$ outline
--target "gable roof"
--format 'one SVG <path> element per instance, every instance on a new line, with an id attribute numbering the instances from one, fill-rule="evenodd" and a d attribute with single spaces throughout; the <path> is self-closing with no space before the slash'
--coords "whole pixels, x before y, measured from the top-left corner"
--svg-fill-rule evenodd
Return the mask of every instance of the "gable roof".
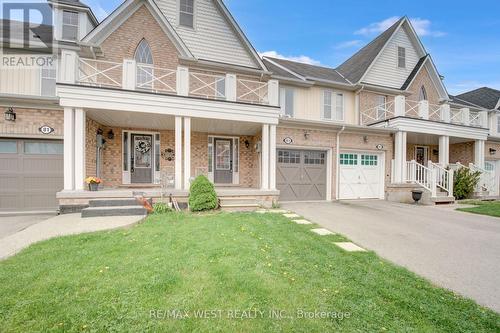
<path id="1" fill-rule="evenodd" d="M 298 80 L 303 80 L 306 79 L 300 76 L 296 73 L 294 73 L 282 65 L 275 62 L 273 58 L 263 57 L 263 61 L 269 71 L 273 73 L 275 76 L 286 79 Z"/>
<path id="2" fill-rule="evenodd" d="M 351 83 L 346 79 L 335 69 L 326 67 L 307 64 L 288 60 L 266 57 L 263 60 L 267 60 L 266 64 L 273 63 L 278 64 L 272 68 L 278 70 L 279 75 L 284 75 L 286 77 L 300 78 L 307 79 L 314 81 L 318 80 L 347 85 L 351 85 Z"/>
<path id="3" fill-rule="evenodd" d="M 450 104 L 455 105 L 460 107 L 471 108 L 480 109 L 484 109 L 478 105 L 472 103 L 461 99 L 459 97 L 451 95 L 449 95 L 450 100 Z"/>
<path id="4" fill-rule="evenodd" d="M 358 83 L 362 78 L 370 66 L 396 31 L 401 25 L 405 19 L 405 17 L 403 17 L 382 33 L 368 44 L 361 49 L 339 66 L 337 67 L 337 71 L 342 74 L 345 78 L 354 83 Z"/>
<path id="5" fill-rule="evenodd" d="M 487 87 L 483 87 L 464 93 L 460 94 L 454 97 L 459 98 L 459 99 L 479 106 L 485 108 L 489 110 L 500 110 L 500 91 L 492 88 Z"/>
<path id="6" fill-rule="evenodd" d="M 125 21 L 143 5 L 145 5 L 160 25 L 160 26 L 173 43 L 176 48 L 180 53 L 182 55 L 189 58 L 194 58 L 191 52 L 165 17 L 153 0 L 126 0 L 108 16 L 82 40 L 82 43 L 86 43 L 92 45 L 98 45 L 102 42 Z"/>

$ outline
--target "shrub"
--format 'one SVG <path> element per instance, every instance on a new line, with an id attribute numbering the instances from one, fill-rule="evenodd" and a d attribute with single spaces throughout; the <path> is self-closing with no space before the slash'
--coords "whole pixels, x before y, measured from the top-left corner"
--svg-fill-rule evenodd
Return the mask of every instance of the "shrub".
<path id="1" fill-rule="evenodd" d="M 165 214 L 173 211 L 172 210 L 166 203 L 162 202 L 158 202 L 153 205 L 153 214 Z"/>
<path id="2" fill-rule="evenodd" d="M 478 184 L 480 180 L 481 173 L 477 171 L 474 172 L 467 168 L 461 168 L 455 172 L 454 181 L 454 195 L 457 200 L 469 199 L 472 195 L 474 193 L 475 189 Z"/>
<path id="3" fill-rule="evenodd" d="M 190 190 L 189 200 L 189 204 L 191 211 L 196 212 L 202 211 L 211 210 L 218 208 L 218 199 L 215 190 L 214 186 L 205 176 L 201 175 L 196 178 L 191 185 Z"/>

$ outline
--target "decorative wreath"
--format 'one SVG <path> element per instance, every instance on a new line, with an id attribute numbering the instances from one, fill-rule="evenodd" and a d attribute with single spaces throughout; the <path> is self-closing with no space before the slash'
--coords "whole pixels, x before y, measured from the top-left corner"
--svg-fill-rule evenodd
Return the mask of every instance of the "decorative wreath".
<path id="1" fill-rule="evenodd" d="M 144 140 L 140 140 L 135 142 L 135 149 L 143 154 L 149 152 L 151 149 L 151 143 L 148 141 Z"/>

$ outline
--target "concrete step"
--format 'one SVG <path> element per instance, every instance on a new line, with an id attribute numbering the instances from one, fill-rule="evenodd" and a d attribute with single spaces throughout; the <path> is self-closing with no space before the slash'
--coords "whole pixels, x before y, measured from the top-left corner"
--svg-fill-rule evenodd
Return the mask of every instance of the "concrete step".
<path id="1" fill-rule="evenodd" d="M 455 203 L 455 197 L 451 196 L 439 196 L 435 198 L 431 198 L 431 201 L 435 204 L 450 204 Z"/>
<path id="2" fill-rule="evenodd" d="M 91 207 L 83 209 L 81 214 L 82 218 L 96 217 L 107 216 L 147 216 L 147 210 L 143 207 L 139 205 L 133 206 L 121 206 L 99 207 Z"/>
<path id="3" fill-rule="evenodd" d="M 89 207 L 108 207 L 127 206 L 135 206 L 139 204 L 135 198 L 129 198 L 127 199 L 99 199 L 89 200 Z"/>
<path id="4" fill-rule="evenodd" d="M 256 204 L 256 199 L 254 198 L 249 198 L 231 197 L 223 198 L 220 198 L 221 207 L 223 205 L 229 205 L 248 204 Z"/>
<path id="5" fill-rule="evenodd" d="M 257 210 L 261 208 L 260 205 L 256 204 L 236 204 L 230 205 L 232 204 L 228 204 L 224 205 L 221 205 L 221 209 L 224 211 L 238 212 L 239 211 L 253 211 Z"/>

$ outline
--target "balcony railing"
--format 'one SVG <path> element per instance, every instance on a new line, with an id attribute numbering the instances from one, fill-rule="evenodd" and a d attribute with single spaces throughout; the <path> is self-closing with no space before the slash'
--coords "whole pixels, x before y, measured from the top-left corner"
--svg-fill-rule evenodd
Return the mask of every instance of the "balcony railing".
<path id="1" fill-rule="evenodd" d="M 101 60 L 81 58 L 73 51 L 63 50 L 61 57 L 61 70 L 59 82 L 80 85 L 104 88 L 115 88 L 127 90 L 146 91 L 161 94 L 171 94 L 217 100 L 224 100 L 245 103 L 275 106 L 279 106 L 279 85 L 277 80 L 271 80 L 265 82 L 247 76 L 196 69 L 192 69 L 182 66 L 175 68 L 164 68 L 138 63 L 131 59 L 125 59 L 121 62 L 116 62 Z"/>
<path id="2" fill-rule="evenodd" d="M 434 121 L 475 127 L 488 128 L 488 116 L 486 112 L 471 111 L 469 108 L 455 109 L 451 109 L 449 104 L 431 104 L 427 101 L 416 101 L 408 100 L 403 96 L 396 96 L 393 102 L 389 102 L 363 110 L 361 110 L 361 124 L 368 125 L 381 121 L 397 117 L 406 117 L 418 119 L 422 119 Z"/>

